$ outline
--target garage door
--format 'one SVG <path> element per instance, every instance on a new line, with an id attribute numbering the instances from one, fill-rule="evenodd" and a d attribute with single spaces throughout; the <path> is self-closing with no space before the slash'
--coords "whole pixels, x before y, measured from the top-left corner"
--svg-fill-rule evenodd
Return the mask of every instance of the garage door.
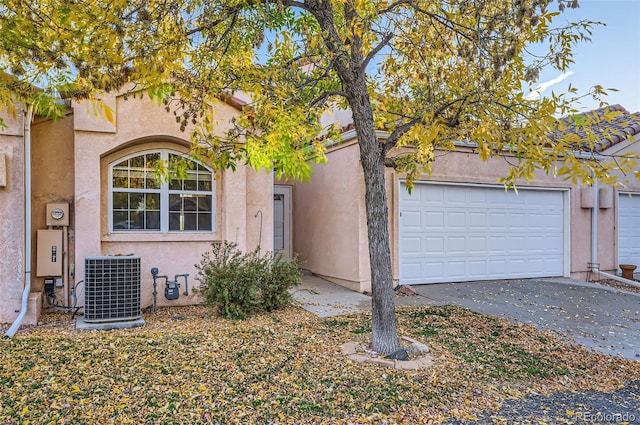
<path id="1" fill-rule="evenodd" d="M 631 264 L 640 265 L 640 195 L 637 194 L 631 195 L 624 193 L 619 194 L 618 225 L 618 264 Z"/>
<path id="2" fill-rule="evenodd" d="M 563 218 L 563 191 L 519 189 L 517 194 L 513 191 L 506 191 L 501 187 L 452 185 L 418 183 L 409 196 L 405 187 L 401 186 L 400 205 L 400 282 L 406 284 L 414 284 L 516 278 L 563 276 L 563 243 L 564 239 Z"/>

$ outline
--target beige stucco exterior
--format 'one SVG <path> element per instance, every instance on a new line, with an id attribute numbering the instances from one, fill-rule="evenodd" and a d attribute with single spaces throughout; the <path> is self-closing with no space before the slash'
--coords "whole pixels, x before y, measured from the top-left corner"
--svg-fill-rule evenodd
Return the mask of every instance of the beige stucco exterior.
<path id="1" fill-rule="evenodd" d="M 161 233 L 157 232 L 110 232 L 109 227 L 109 165 L 127 155 L 154 149 L 165 149 L 185 153 L 189 151 L 189 128 L 181 133 L 173 115 L 146 97 L 110 94 L 102 100 L 113 112 L 113 123 L 106 119 L 91 102 L 71 102 L 65 117 L 57 120 L 36 118 L 31 125 L 32 139 L 32 267 L 36 266 L 36 230 L 46 228 L 45 204 L 53 202 L 70 203 L 70 226 L 66 228 L 68 239 L 67 253 L 69 272 L 62 302 L 70 303 L 69 288 L 84 277 L 84 257 L 98 255 L 133 254 L 141 257 L 142 308 L 152 305 L 153 280 L 150 271 L 151 267 L 158 267 L 162 276 L 189 273 L 189 296 L 183 295 L 184 287 L 178 300 L 169 301 L 164 298 L 163 287 L 158 288 L 158 307 L 198 303 L 202 300 L 191 290 L 198 285 L 196 265 L 214 241 L 228 240 L 236 242 L 241 250 L 249 251 L 260 245 L 264 250 L 271 250 L 273 242 L 273 178 L 270 172 L 253 170 L 240 164 L 235 171 L 228 170 L 216 174 L 214 211 L 216 227 L 210 232 Z M 4 278 L 0 282 L 0 323 L 12 322 L 19 312 L 25 270 L 24 257 L 24 152 L 22 115 L 18 114 L 18 120 L 8 119 L 9 127 L 0 131 L 0 151 L 6 165 L 7 185 L 0 187 L 0 216 L 3 224 L 0 229 L 0 272 Z M 218 122 L 217 132 L 222 133 L 237 110 L 224 102 L 213 105 Z M 32 276 L 32 289 L 36 294 L 43 291 L 43 277 Z M 22 323 L 36 322 L 38 315 L 34 314 Z M 79 306 L 83 304 L 82 289 L 79 285 Z M 45 298 L 42 308 L 51 307 Z"/>
<path id="2" fill-rule="evenodd" d="M 328 161 L 326 165 L 315 165 L 311 183 L 305 185 L 299 184 L 295 186 L 294 229 L 294 250 L 298 252 L 305 268 L 332 281 L 361 292 L 370 292 L 370 272 L 366 223 L 364 208 L 364 185 L 362 172 L 359 162 L 359 150 L 356 140 L 352 139 L 330 149 L 327 155 Z M 591 258 L 591 238 L 592 208 L 584 208 L 581 202 L 581 192 L 594 190 L 541 173 L 534 182 L 520 182 L 520 187 L 554 188 L 564 191 L 566 242 L 569 246 L 565 251 L 565 277 L 585 278 Z M 493 158 L 486 162 L 480 161 L 477 155 L 468 149 L 438 155 L 433 165 L 431 175 L 423 175 L 421 180 L 434 182 L 491 185 L 497 185 L 499 179 L 507 174 L 509 165 L 503 158 Z M 599 195 L 603 201 L 598 209 L 598 262 L 601 270 L 614 272 L 617 268 L 617 190 L 610 186 L 599 186 Z M 386 183 L 390 221 L 390 240 L 394 281 L 399 281 L 399 194 L 402 177 L 388 169 L 386 176 Z M 606 155 L 629 151 L 638 151 L 637 143 L 624 142 L 602 153 Z M 634 178 L 621 178 L 626 186 L 625 190 L 640 192 L 640 183 Z"/>
<path id="3" fill-rule="evenodd" d="M 24 217 L 22 213 L 24 209 L 24 144 L 23 111 L 19 109 L 16 118 L 3 113 L 2 118 L 7 126 L 6 128 L 0 128 L 0 154 L 4 156 L 4 167 L 1 171 L 4 175 L 4 185 L 0 187 L 0 253 L 0 276 L 4 276 L 1 280 L 14 282 L 14 284 L 3 289 L 0 299 L 0 316 L 11 320 L 17 316 L 24 284 L 25 269 L 24 265 L 25 259 Z"/>
<path id="4" fill-rule="evenodd" d="M 25 249 L 24 110 L 4 118 L 8 126 L 0 130 L 0 275 L 0 322 L 12 322 L 18 314 L 26 271 L 36 269 L 37 230 L 47 228 L 45 209 L 48 203 L 69 203 L 70 223 L 66 230 L 68 268 L 65 272 L 64 304 L 70 304 L 70 286 L 84 278 L 84 257 L 99 255 L 137 254 L 141 257 L 142 307 L 152 305 L 153 280 L 149 270 L 157 266 L 162 276 L 189 273 L 189 289 L 198 285 L 196 265 L 212 242 L 226 240 L 237 243 L 241 250 L 248 251 L 258 246 L 265 251 L 273 249 L 274 185 L 291 186 L 292 236 L 293 251 L 298 254 L 302 267 L 341 285 L 362 292 L 371 291 L 367 228 L 364 200 L 364 183 L 355 131 L 346 132 L 346 141 L 328 147 L 327 163 L 314 165 L 311 181 L 305 184 L 276 180 L 270 171 L 256 171 L 244 165 L 216 174 L 214 197 L 215 225 L 212 232 L 173 232 L 111 231 L 109 223 L 110 206 L 109 167 L 128 155 L 160 149 L 189 153 L 189 128 L 181 133 L 173 115 L 146 97 L 109 94 L 102 101 L 113 111 L 113 121 L 107 120 L 91 102 L 70 102 L 65 117 L 55 120 L 38 117 L 31 123 L 32 207 L 31 222 L 32 262 L 27 266 Z M 592 210 L 585 200 L 593 196 L 593 190 L 542 173 L 534 182 L 520 182 L 520 187 L 552 188 L 563 192 L 565 219 L 564 276 L 585 279 L 591 256 Z M 507 172 L 509 165 L 502 157 L 482 162 L 470 148 L 461 147 L 458 151 L 438 154 L 430 175 L 422 175 L 422 181 L 494 186 Z M 599 192 L 597 258 L 601 271 L 617 270 L 617 239 L 618 189 L 600 185 Z M 386 180 L 393 279 L 399 282 L 399 219 L 402 176 L 387 169 Z M 32 296 L 25 323 L 36 323 L 40 307 L 49 308 L 48 300 L 42 296 L 44 277 L 31 275 Z M 218 121 L 216 131 L 222 133 L 238 111 L 230 104 L 220 102 L 213 105 Z M 193 292 L 174 301 L 166 300 L 159 287 L 158 306 L 173 306 L 201 302 Z M 619 155 L 631 151 L 639 153 L 638 143 L 617 143 L 602 155 Z M 620 176 L 624 191 L 640 194 L 640 183 L 632 176 Z"/>

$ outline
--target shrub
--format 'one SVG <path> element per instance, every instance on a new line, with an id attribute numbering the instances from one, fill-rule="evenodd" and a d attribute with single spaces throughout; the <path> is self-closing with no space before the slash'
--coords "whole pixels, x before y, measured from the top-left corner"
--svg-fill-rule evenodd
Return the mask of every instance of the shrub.
<path id="1" fill-rule="evenodd" d="M 239 251 L 236 244 L 225 241 L 212 245 L 212 252 L 206 252 L 197 268 L 200 285 L 198 292 L 204 296 L 206 304 L 217 309 L 219 315 L 229 318 L 238 319 L 255 313 L 274 310 L 292 302 L 292 297 L 288 290 L 302 282 L 297 259 L 288 260 L 277 254 L 268 252 L 261 256 L 259 249 L 246 253 Z"/>

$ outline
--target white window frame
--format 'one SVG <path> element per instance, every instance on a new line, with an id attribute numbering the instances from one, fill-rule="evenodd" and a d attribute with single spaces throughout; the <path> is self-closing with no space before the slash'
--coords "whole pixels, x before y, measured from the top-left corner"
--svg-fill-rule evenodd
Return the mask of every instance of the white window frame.
<path id="1" fill-rule="evenodd" d="M 118 234 L 133 234 L 137 233 L 152 234 L 208 234 L 216 232 L 216 185 L 215 174 L 211 168 L 187 155 L 180 152 L 169 149 L 148 149 L 150 150 L 139 151 L 119 158 L 109 163 L 108 168 L 108 223 L 109 233 Z M 161 161 L 167 163 L 170 154 L 176 155 L 185 158 L 198 164 L 211 173 L 211 192 L 169 189 L 169 179 L 160 182 L 160 189 L 127 189 L 132 193 L 138 192 L 143 193 L 152 193 L 157 190 L 160 195 L 160 230 L 152 230 L 138 229 L 134 230 L 118 229 L 113 229 L 113 167 L 122 162 L 135 157 L 159 152 Z M 178 193 L 191 194 L 207 194 L 211 195 L 211 230 L 169 230 L 169 195 Z"/>

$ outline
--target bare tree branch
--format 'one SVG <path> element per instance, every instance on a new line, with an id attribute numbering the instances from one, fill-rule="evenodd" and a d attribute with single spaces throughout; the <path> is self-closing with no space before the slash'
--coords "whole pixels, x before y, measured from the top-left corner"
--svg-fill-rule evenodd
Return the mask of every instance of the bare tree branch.
<path id="1" fill-rule="evenodd" d="M 343 91 L 339 90 L 333 90 L 331 91 L 327 91 L 325 92 L 320 96 L 311 101 L 310 105 L 313 106 L 326 102 L 330 97 L 335 96 L 341 96 L 346 98 L 347 94 Z"/>
<path id="2" fill-rule="evenodd" d="M 387 33 L 380 42 L 380 43 L 371 50 L 364 59 L 362 63 L 359 68 L 359 72 L 365 72 L 366 69 L 371 60 L 386 46 L 387 46 L 392 39 L 393 39 L 394 35 L 393 33 Z"/>

